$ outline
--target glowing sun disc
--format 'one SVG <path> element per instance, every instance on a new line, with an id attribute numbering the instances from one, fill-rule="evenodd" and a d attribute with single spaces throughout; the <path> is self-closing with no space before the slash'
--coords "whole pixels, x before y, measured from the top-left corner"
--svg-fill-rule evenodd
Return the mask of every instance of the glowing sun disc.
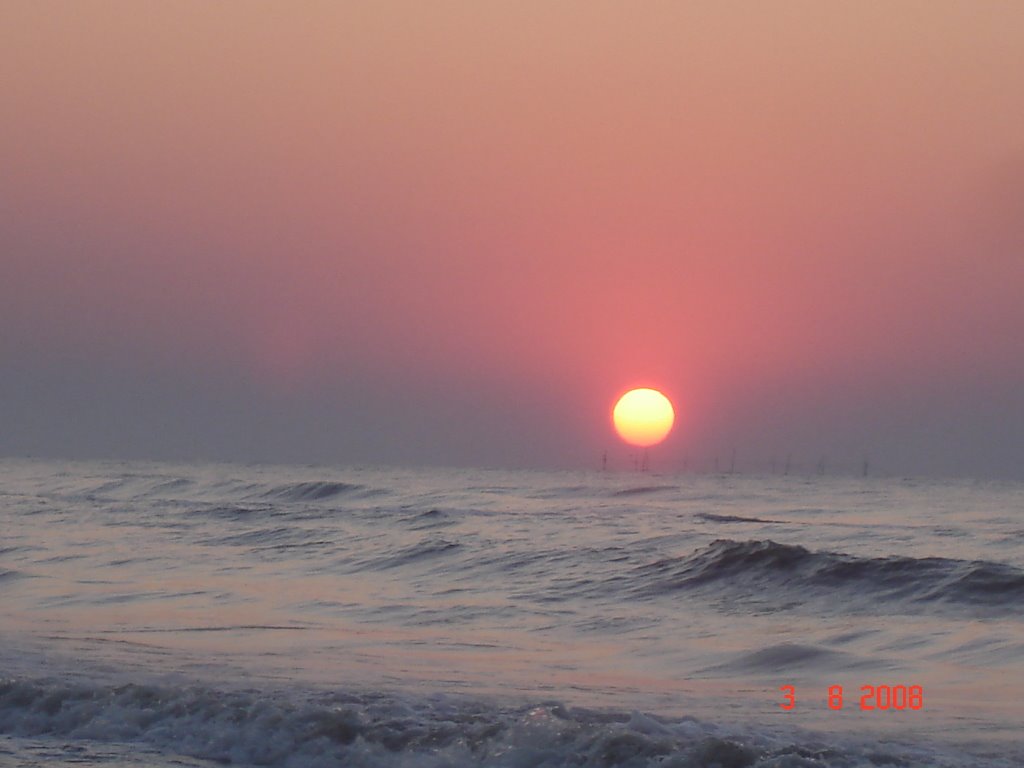
<path id="1" fill-rule="evenodd" d="M 615 430 L 624 441 L 637 447 L 647 447 L 662 442 L 673 427 L 675 416 L 673 406 L 666 396 L 656 390 L 648 388 L 638 388 L 625 393 L 615 404 L 612 415 Z"/>

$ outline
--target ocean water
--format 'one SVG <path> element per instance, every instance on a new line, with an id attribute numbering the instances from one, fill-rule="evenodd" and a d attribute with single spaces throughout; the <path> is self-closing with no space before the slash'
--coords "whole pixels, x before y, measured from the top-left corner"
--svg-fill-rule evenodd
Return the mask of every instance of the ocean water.
<path id="1" fill-rule="evenodd" d="M 0 460 L 0 766 L 687 766 L 807 768 L 814 766 L 1022 766 L 1024 760 L 1024 487 L 1012 484 L 867 478 L 513 472 Z"/>

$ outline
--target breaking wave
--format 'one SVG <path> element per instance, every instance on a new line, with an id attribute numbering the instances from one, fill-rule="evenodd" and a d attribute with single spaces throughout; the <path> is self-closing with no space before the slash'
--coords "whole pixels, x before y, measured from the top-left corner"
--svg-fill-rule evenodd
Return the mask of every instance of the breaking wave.
<path id="1" fill-rule="evenodd" d="M 730 593 L 750 591 L 763 600 L 774 595 L 789 601 L 842 592 L 847 595 L 892 602 L 904 607 L 915 604 L 954 604 L 1014 611 L 1024 609 L 1024 571 L 1006 564 L 983 561 L 969 561 L 935 557 L 919 558 L 904 556 L 869 558 L 834 552 L 813 552 L 801 546 L 782 544 L 771 541 L 739 541 L 719 539 L 687 556 L 665 559 L 634 569 L 630 583 L 631 591 L 647 596 L 683 591 L 724 590 Z"/>
<path id="2" fill-rule="evenodd" d="M 672 719 L 638 713 L 596 711 L 549 702 L 536 706 L 501 708 L 486 703 L 438 697 L 417 700 L 380 694 L 323 694 L 302 700 L 260 691 L 225 691 L 202 687 L 56 685 L 34 681 L 10 680 L 0 682 L 0 731 L 17 737 L 131 743 L 221 764 L 275 766 L 425 766 L 429 768 L 483 766 L 673 767 L 678 768 L 807 768 L 897 765 L 907 768 L 964 766 L 963 756 L 944 750 L 906 748 L 878 743 L 804 741 L 744 728 L 724 728 L 688 717 Z"/>

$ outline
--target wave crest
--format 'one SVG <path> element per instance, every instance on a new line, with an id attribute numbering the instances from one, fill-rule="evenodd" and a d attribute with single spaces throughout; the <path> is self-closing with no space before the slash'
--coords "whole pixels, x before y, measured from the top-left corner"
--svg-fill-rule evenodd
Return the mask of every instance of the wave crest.
<path id="1" fill-rule="evenodd" d="M 813 552 L 802 546 L 783 544 L 772 541 L 739 541 L 720 539 L 686 557 L 663 559 L 635 570 L 632 591 L 648 596 L 683 591 L 703 591 L 716 590 L 731 594 L 749 591 L 763 601 L 775 596 L 790 602 L 833 594 L 838 591 L 876 601 L 887 601 L 901 606 L 943 603 L 1001 608 L 1007 610 L 1019 609 L 1024 601 L 1024 571 L 1005 564 L 934 557 L 919 558 L 904 556 L 869 558 L 829 551 Z"/>
<path id="2" fill-rule="evenodd" d="M 309 481 L 282 485 L 274 487 L 261 494 L 263 498 L 285 501 L 319 501 L 361 489 L 359 485 L 333 481 Z"/>

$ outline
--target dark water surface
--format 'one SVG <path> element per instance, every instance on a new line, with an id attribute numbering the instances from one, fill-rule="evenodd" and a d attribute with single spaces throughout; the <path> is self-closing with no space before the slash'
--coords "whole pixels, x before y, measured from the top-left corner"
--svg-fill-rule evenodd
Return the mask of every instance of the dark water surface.
<path id="1" fill-rule="evenodd" d="M 1024 764 L 1020 694 L 1024 681 L 1024 489 L 1020 485 L 875 479 L 301 468 L 6 460 L 0 471 L 0 765 L 359 765 L 830 766 L 1018 766 Z M 792 686 L 796 705 L 785 712 L 782 686 Z"/>

